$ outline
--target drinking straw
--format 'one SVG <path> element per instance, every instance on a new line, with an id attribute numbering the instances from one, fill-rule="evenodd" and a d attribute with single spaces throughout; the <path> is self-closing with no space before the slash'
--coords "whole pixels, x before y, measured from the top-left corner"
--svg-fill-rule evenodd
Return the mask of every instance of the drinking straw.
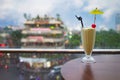
<path id="1" fill-rule="evenodd" d="M 82 29 L 84 27 L 83 23 L 82 18 L 80 15 L 79 18 L 76 14 L 75 16 L 80 22 L 81 20 Z"/>

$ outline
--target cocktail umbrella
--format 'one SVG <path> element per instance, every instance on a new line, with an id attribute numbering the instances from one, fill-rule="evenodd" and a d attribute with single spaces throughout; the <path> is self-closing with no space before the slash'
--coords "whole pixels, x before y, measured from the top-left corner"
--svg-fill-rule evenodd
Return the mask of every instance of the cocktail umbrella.
<path id="1" fill-rule="evenodd" d="M 95 9 L 91 11 L 90 10 L 90 14 L 94 14 L 95 15 L 94 18 L 94 25 L 96 20 L 96 15 L 99 15 L 105 13 L 103 12 L 97 8 Z"/>

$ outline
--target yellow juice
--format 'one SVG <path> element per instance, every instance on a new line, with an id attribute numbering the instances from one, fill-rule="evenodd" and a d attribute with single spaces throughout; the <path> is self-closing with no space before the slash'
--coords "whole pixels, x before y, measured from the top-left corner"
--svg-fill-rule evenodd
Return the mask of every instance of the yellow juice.
<path id="1" fill-rule="evenodd" d="M 95 40 L 96 31 L 95 28 L 82 28 L 81 32 L 82 40 L 82 44 L 86 55 L 91 55 L 92 50 L 94 46 Z"/>

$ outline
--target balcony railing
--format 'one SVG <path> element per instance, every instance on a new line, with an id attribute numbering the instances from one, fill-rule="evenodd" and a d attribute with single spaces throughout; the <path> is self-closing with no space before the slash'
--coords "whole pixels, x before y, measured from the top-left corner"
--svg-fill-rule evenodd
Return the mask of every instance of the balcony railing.
<path id="1" fill-rule="evenodd" d="M 45 53 L 49 53 L 52 54 L 56 53 L 69 54 L 80 54 L 84 53 L 84 50 L 82 49 L 30 49 L 32 48 L 25 49 L 27 48 L 23 49 L 11 48 L 8 49 L 6 48 L 2 48 L 1 47 L 0 52 L 7 53 L 43 53 L 41 54 Z M 98 54 L 120 54 L 120 49 L 93 49 L 93 53 Z"/>

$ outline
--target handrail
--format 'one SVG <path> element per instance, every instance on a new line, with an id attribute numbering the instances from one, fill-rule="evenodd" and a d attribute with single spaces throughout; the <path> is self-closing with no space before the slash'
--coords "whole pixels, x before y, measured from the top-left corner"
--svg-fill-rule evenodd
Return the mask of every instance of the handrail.
<path id="1" fill-rule="evenodd" d="M 84 53 L 84 50 L 82 49 L 37 49 L 33 48 L 35 49 L 29 48 L 23 48 L 25 49 L 21 48 L 8 48 L 10 49 L 6 48 L 0 48 L 0 52 L 7 53 L 49 53 L 54 54 L 55 53 L 59 53 L 72 54 L 70 53 L 75 54 L 80 54 Z M 93 53 L 98 54 L 120 54 L 120 49 L 93 49 Z"/>

